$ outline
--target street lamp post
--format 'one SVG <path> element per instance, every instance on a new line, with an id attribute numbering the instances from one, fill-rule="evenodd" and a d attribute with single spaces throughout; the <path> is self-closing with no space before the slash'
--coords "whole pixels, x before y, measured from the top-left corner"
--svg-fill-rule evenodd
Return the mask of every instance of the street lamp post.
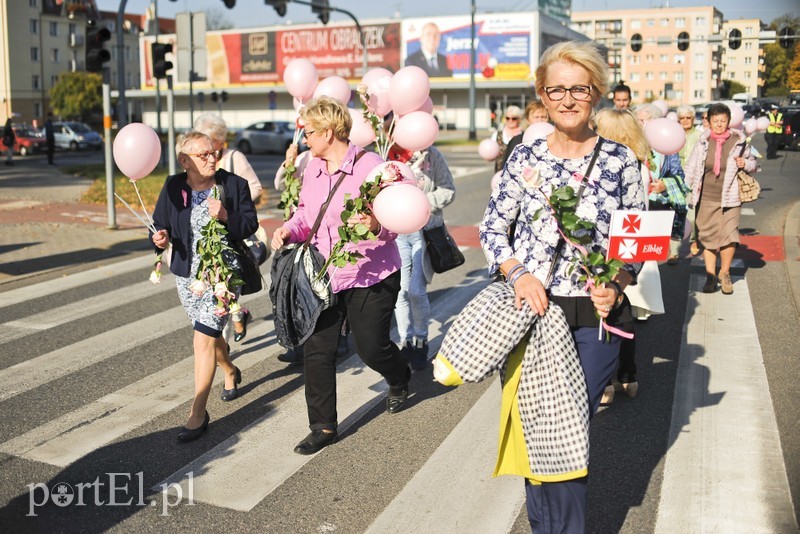
<path id="1" fill-rule="evenodd" d="M 469 131 L 468 140 L 477 140 L 476 126 L 475 121 L 476 92 L 475 85 L 475 64 L 476 60 L 475 39 L 475 23 L 476 1 L 471 0 L 471 34 L 470 57 L 470 75 L 469 98 Z"/>

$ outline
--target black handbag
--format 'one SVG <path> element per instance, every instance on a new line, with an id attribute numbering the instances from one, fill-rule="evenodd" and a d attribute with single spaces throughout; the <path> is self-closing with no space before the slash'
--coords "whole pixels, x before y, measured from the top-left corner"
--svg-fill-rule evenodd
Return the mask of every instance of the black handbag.
<path id="1" fill-rule="evenodd" d="M 247 295 L 259 292 L 263 286 L 263 281 L 259 266 L 252 253 L 251 248 L 242 242 L 233 242 L 232 246 L 238 258 L 241 271 L 239 275 L 244 284 L 241 288 L 241 295 Z"/>
<path id="2" fill-rule="evenodd" d="M 435 273 L 442 273 L 455 268 L 465 263 L 465 258 L 455 241 L 448 231 L 445 225 L 434 227 L 428 230 L 423 230 L 423 235 L 427 245 L 427 252 L 429 256 L 432 267 Z"/>

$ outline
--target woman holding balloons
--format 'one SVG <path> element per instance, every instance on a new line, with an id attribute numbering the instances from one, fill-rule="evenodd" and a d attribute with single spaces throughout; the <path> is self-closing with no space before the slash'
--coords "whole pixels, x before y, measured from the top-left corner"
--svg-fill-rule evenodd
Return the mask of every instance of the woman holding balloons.
<path id="1" fill-rule="evenodd" d="M 427 286 L 434 275 L 429 260 L 426 256 L 426 248 L 423 230 L 401 235 L 396 238 L 402 260 L 401 279 L 401 287 L 395 310 L 398 333 L 402 345 L 401 354 L 410 363 L 413 370 L 422 370 L 428 363 L 428 328 L 430 320 L 430 306 L 427 291 Z M 432 146 L 419 150 L 408 150 L 395 143 L 389 150 L 389 160 L 406 163 L 413 170 L 419 186 L 425 194 L 432 209 L 425 230 L 444 225 L 442 210 L 454 200 L 455 188 L 452 175 L 445 159 L 439 150 Z"/>
<path id="2" fill-rule="evenodd" d="M 368 366 L 380 373 L 388 382 L 387 412 L 398 413 L 407 401 L 410 371 L 390 337 L 391 319 L 400 288 L 400 273 L 401 261 L 396 242 L 396 234 L 382 227 L 374 215 L 361 215 L 346 221 L 351 225 L 362 224 L 377 236 L 377 240 L 363 240 L 349 247 L 363 256 L 356 263 L 329 269 L 331 287 L 337 298 L 335 304 L 321 313 L 313 333 L 304 344 L 305 390 L 311 433 L 295 447 L 294 452 L 304 455 L 314 454 L 337 440 L 336 383 L 336 352 L 343 321 L 348 318 L 358 353 Z M 360 188 L 371 171 L 384 161 L 376 154 L 366 152 L 348 141 L 353 119 L 346 107 L 335 99 L 323 96 L 307 103 L 300 113 L 305 128 L 304 136 L 313 156 L 305 170 L 298 209 L 288 221 L 274 232 L 271 248 L 277 249 L 288 243 L 299 243 L 307 239 L 324 203 L 339 181 L 312 241 L 322 255 L 328 257 L 338 239 L 345 196 L 358 197 Z"/>
<path id="3" fill-rule="evenodd" d="M 707 111 L 710 129 L 702 133 L 689 158 L 686 171 L 686 180 L 692 191 L 693 204 L 696 210 L 696 223 L 706 269 L 706 281 L 703 287 L 705 293 L 715 293 L 719 281 L 723 294 L 729 295 L 733 293 L 733 284 L 729 273 L 735 251 L 739 243 L 739 223 L 741 202 L 736 174 L 740 168 L 751 174 L 758 167 L 744 134 L 738 130 L 730 129 L 731 111 L 724 103 L 713 103 Z M 716 270 L 717 255 L 721 262 L 718 278 Z"/>
<path id="4" fill-rule="evenodd" d="M 225 374 L 222 396 L 223 400 L 230 400 L 238 396 L 237 384 L 241 382 L 241 372 L 232 364 L 222 332 L 228 320 L 227 311 L 220 313 L 216 295 L 218 287 L 199 286 L 197 276 L 201 258 L 196 252 L 205 225 L 213 218 L 222 222 L 229 232 L 221 237 L 224 244 L 232 240 L 241 240 L 254 233 L 258 223 L 248 184 L 244 179 L 221 169 L 216 169 L 217 151 L 208 135 L 192 130 L 178 138 L 175 150 L 179 164 L 186 172 L 168 177 L 162 189 L 153 214 L 154 230 L 150 237 L 157 248 L 163 250 L 171 241 L 172 247 L 171 273 L 175 274 L 179 297 L 194 327 L 195 395 L 187 425 L 178 432 L 178 441 L 187 442 L 199 438 L 207 428 L 210 419 L 205 407 L 218 364 Z M 223 252 L 226 262 L 236 271 L 239 267 L 235 254 L 227 255 Z M 224 190 L 224 200 L 219 190 Z"/>
<path id="5" fill-rule="evenodd" d="M 498 189 L 493 193 L 480 227 L 480 239 L 489 264 L 490 275 L 500 271 L 514 291 L 517 309 L 528 305 L 536 315 L 545 316 L 553 303 L 555 317 L 562 309 L 584 373 L 568 387 L 588 390 L 587 413 L 595 414 L 604 389 L 616 366 L 620 337 L 614 334 L 598 336 L 599 319 L 618 325 L 625 308 L 619 308 L 625 287 L 635 278 L 641 264 L 626 264 L 610 283 L 589 288 L 572 275 L 573 248 L 569 245 L 559 246 L 560 236 L 546 196 L 552 189 L 576 183 L 574 177 L 588 176 L 576 213 L 597 222 L 586 248 L 597 252 L 608 248 L 611 213 L 617 209 L 641 210 L 644 206 L 644 197 L 637 160 L 633 152 L 622 144 L 600 138 L 588 125 L 592 109 L 607 92 L 608 66 L 592 43 L 567 41 L 552 46 L 543 53 L 536 71 L 536 90 L 555 126 L 554 133 L 517 147 L 502 172 Z M 532 452 L 508 445 L 506 455 L 498 459 L 498 471 L 525 477 L 528 516 L 533 532 L 584 532 L 585 528 L 588 473 L 586 469 L 539 477 L 535 473 L 538 467 L 531 464 Z M 533 373 L 533 362 L 523 359 L 522 374 Z M 512 242 L 508 230 L 513 221 L 517 224 Z M 571 439 L 567 434 L 551 436 L 556 441 Z M 529 460 L 514 462 L 512 456 Z M 547 276 L 553 266 L 552 280 Z"/>

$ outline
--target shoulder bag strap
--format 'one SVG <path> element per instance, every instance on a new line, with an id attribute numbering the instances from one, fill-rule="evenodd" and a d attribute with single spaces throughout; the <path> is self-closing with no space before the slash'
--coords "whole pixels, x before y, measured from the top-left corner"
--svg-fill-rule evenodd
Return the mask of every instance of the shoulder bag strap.
<path id="1" fill-rule="evenodd" d="M 601 150 L 601 146 L 604 140 L 600 135 L 598 138 L 595 149 L 586 171 L 582 178 L 579 188 L 576 194 L 579 203 L 586 185 L 588 177 L 591 173 Z M 551 265 L 544 286 L 547 291 L 553 279 L 556 265 L 561 252 L 565 244 L 565 240 L 563 236 L 561 236 L 558 241 Z"/>
<path id="2" fill-rule="evenodd" d="M 234 169 L 234 155 L 236 151 L 237 150 L 233 149 L 230 152 L 229 160 L 230 164 L 230 168 L 229 171 L 231 174 L 235 174 Z"/>
<path id="3" fill-rule="evenodd" d="M 304 248 L 308 248 L 313 238 L 318 230 L 322 220 L 332 199 L 332 198 L 346 176 L 343 170 L 341 169 L 336 173 L 341 175 L 330 192 L 326 200 L 321 207 L 315 222 L 306 240 L 303 245 Z M 363 150 L 357 154 L 353 162 L 353 167 L 366 152 Z"/>

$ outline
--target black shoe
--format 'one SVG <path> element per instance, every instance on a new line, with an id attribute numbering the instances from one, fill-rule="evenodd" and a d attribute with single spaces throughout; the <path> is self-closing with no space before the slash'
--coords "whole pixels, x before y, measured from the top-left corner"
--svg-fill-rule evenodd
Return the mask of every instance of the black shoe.
<path id="1" fill-rule="evenodd" d="M 278 355 L 277 359 L 282 362 L 290 364 L 299 364 L 303 362 L 304 356 L 303 347 L 301 346 L 289 350 L 285 353 Z"/>
<path id="2" fill-rule="evenodd" d="M 412 340 L 407 340 L 400 350 L 400 354 L 403 359 L 406 363 L 410 363 L 412 359 L 415 349 Z"/>
<path id="3" fill-rule="evenodd" d="M 715 275 L 707 274 L 705 283 L 702 289 L 703 293 L 714 293 L 717 288 L 717 278 Z"/>
<path id="4" fill-rule="evenodd" d="M 247 333 L 247 324 L 251 318 L 251 313 L 247 310 L 245 310 L 241 323 L 242 325 L 242 332 L 234 332 L 234 341 L 239 342 L 246 337 Z"/>
<path id="5" fill-rule="evenodd" d="M 293 449 L 295 453 L 303 455 L 309 455 L 314 454 L 323 448 L 333 443 L 337 440 L 338 434 L 336 431 L 330 432 L 325 432 L 322 430 L 314 430 Z"/>
<path id="6" fill-rule="evenodd" d="M 208 426 L 210 421 L 210 416 L 206 410 L 205 418 L 203 424 L 199 427 L 195 429 L 190 429 L 183 427 L 179 432 L 177 437 L 178 441 L 184 443 L 196 440 L 205 432 Z"/>
<path id="7" fill-rule="evenodd" d="M 242 382 L 241 370 L 237 367 L 235 367 L 235 381 L 233 389 L 228 390 L 224 388 L 224 382 L 221 395 L 221 400 L 227 402 L 235 399 L 239 397 L 238 384 Z"/>
<path id="8" fill-rule="evenodd" d="M 400 412 L 403 408 L 407 400 L 409 391 L 408 387 L 408 383 L 401 386 L 390 386 L 387 398 L 387 413 L 394 414 Z"/>
<path id="9" fill-rule="evenodd" d="M 429 352 L 427 341 L 418 342 L 418 346 L 414 346 L 411 356 L 410 364 L 413 371 L 419 371 L 427 367 Z"/>

